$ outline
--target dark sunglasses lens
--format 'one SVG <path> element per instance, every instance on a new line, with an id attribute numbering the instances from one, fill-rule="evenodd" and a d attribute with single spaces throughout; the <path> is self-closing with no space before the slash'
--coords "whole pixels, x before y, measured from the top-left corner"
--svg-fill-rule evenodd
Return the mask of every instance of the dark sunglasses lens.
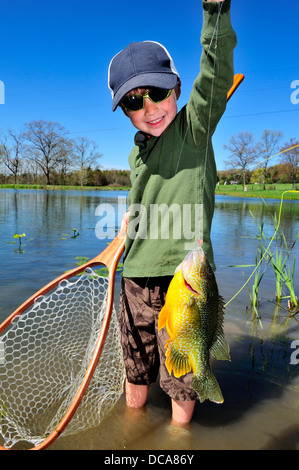
<path id="1" fill-rule="evenodd" d="M 122 103 L 125 108 L 132 111 L 136 111 L 142 109 L 143 107 L 143 97 L 140 95 L 131 95 L 123 100 Z"/>
<path id="2" fill-rule="evenodd" d="M 144 103 L 143 95 L 136 94 L 125 98 L 122 102 L 122 104 L 127 110 L 132 111 L 142 110 Z M 172 90 L 160 88 L 154 88 L 156 87 L 152 88 L 148 91 L 148 95 L 151 100 L 156 103 L 160 102 L 166 99 L 170 94 Z"/>
<path id="3" fill-rule="evenodd" d="M 148 94 L 151 100 L 155 102 L 159 102 L 165 100 L 167 97 L 169 93 L 169 91 L 168 89 L 158 88 L 152 88 L 149 92 Z"/>

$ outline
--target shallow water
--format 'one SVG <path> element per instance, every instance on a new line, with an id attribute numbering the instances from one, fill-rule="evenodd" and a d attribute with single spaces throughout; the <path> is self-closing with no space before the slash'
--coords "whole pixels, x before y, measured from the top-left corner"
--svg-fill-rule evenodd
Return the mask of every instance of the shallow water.
<path id="1" fill-rule="evenodd" d="M 231 350 L 231 363 L 214 361 L 212 367 L 224 394 L 224 403 L 219 405 L 208 402 L 197 403 L 192 422 L 185 428 L 175 428 L 170 425 L 171 415 L 169 398 L 160 390 L 158 383 L 152 386 L 146 408 L 139 412 L 131 411 L 126 408 L 123 396 L 108 417 L 98 427 L 75 436 L 62 436 L 52 445 L 50 449 L 153 450 L 199 450 L 282 449 L 299 449 L 299 366 L 290 364 L 290 357 L 294 350 L 290 349 L 291 340 L 298 338 L 298 321 L 286 318 L 285 312 L 277 312 L 274 321 L 269 315 L 269 320 L 264 319 L 262 332 L 256 321 L 246 320 L 246 312 L 241 320 L 235 320 L 233 311 L 226 316 L 225 331 Z"/>
<path id="2" fill-rule="evenodd" d="M 112 411 L 98 427 L 75 435 L 61 435 L 49 449 L 153 450 L 256 449 L 299 449 L 299 348 L 294 341 L 299 340 L 299 315 L 290 318 L 285 300 L 280 309 L 275 304 L 275 289 L 273 271 L 268 267 L 260 287 L 260 309 L 262 328 L 250 310 L 250 302 L 247 287 L 227 305 L 224 328 L 231 350 L 231 362 L 213 361 L 212 368 L 220 384 L 224 397 L 224 404 L 218 405 L 208 402 L 196 404 L 193 421 L 186 428 L 175 428 L 170 425 L 171 415 L 170 400 L 159 387 L 158 383 L 151 386 L 146 408 L 138 412 L 126 409 L 123 395 Z M 95 238 L 94 229 L 97 220 L 94 214 L 96 205 L 103 202 L 115 203 L 116 194 L 82 193 L 58 193 L 31 191 L 18 192 L 0 190 L 0 254 L 3 261 L 0 273 L 1 321 L 23 301 L 45 283 L 74 265 L 76 255 L 94 257 L 106 245 L 106 241 Z M 255 237 L 258 232 L 257 224 L 264 217 L 266 235 L 272 237 L 274 230 L 272 215 L 278 212 L 279 201 L 268 201 L 269 209 L 260 201 L 242 200 L 226 197 L 217 197 L 213 231 L 213 237 L 219 289 L 227 303 L 245 283 L 242 271 L 247 279 L 253 268 L 232 268 L 231 265 L 254 264 L 256 252 L 260 242 Z M 299 203 L 285 203 L 280 224 L 289 242 L 293 241 L 299 229 Z M 18 252 L 17 246 L 9 243 L 14 232 L 26 233 L 22 252 Z M 80 234 L 77 238 L 72 238 L 71 227 L 76 227 Z M 116 298 L 117 304 L 120 280 L 118 275 Z M 299 279 L 298 264 L 295 279 Z M 294 255 L 299 253 L 296 245 Z M 248 210 L 254 215 L 254 221 Z"/>

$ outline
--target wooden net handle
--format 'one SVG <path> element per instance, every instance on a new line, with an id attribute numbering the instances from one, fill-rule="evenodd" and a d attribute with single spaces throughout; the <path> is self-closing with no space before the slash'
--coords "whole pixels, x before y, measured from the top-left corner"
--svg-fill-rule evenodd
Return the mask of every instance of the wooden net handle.
<path id="1" fill-rule="evenodd" d="M 227 94 L 227 100 L 228 102 L 236 90 L 242 82 L 244 80 L 245 76 L 243 74 L 237 73 L 239 74 L 235 74 L 233 84 L 228 93 Z"/>

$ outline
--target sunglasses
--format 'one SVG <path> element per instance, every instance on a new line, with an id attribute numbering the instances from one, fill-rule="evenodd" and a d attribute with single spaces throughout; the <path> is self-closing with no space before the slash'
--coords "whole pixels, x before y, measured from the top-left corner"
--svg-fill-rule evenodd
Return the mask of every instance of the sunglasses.
<path id="1" fill-rule="evenodd" d="M 143 109 L 145 105 L 145 98 L 149 98 L 153 103 L 157 103 L 161 102 L 165 100 L 171 95 L 172 89 L 168 90 L 166 89 L 154 87 L 150 89 L 144 94 L 140 94 L 136 93 L 126 97 L 121 101 L 120 106 L 127 111 L 137 111 Z"/>

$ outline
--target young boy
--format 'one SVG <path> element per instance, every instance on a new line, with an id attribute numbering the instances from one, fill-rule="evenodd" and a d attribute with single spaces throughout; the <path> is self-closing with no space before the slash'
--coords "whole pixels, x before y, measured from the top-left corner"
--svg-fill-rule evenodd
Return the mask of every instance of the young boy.
<path id="1" fill-rule="evenodd" d="M 211 141 L 211 137 L 226 107 L 227 93 L 233 81 L 233 50 L 236 44 L 236 36 L 232 28 L 230 18 L 230 0 L 202 0 L 204 19 L 201 40 L 203 48 L 200 73 L 194 83 L 190 98 L 186 106 L 177 114 L 177 101 L 180 95 L 181 82 L 169 53 L 162 45 L 149 41 L 131 44 L 117 54 L 112 60 L 109 67 L 109 85 L 113 100 L 113 112 L 119 105 L 138 131 L 135 137 L 135 145 L 129 157 L 132 186 L 128 199 L 129 209 L 126 218 L 129 223 L 125 250 L 119 320 L 126 372 L 126 401 L 128 407 L 139 408 L 145 404 L 150 383 L 154 383 L 160 371 L 160 386 L 172 398 L 172 418 L 174 423 L 188 423 L 192 417 L 197 393 L 191 388 L 192 372 L 180 378 L 169 375 L 165 366 L 165 342 L 168 337 L 165 328 L 158 333 L 157 324 L 159 313 L 163 305 L 168 286 L 176 268 L 190 249 L 190 240 L 203 239 L 203 248 L 207 253 L 211 265 L 215 270 L 210 235 L 214 206 L 214 193 L 216 182 L 216 169 Z M 159 226 L 159 211 L 164 211 Z"/>

